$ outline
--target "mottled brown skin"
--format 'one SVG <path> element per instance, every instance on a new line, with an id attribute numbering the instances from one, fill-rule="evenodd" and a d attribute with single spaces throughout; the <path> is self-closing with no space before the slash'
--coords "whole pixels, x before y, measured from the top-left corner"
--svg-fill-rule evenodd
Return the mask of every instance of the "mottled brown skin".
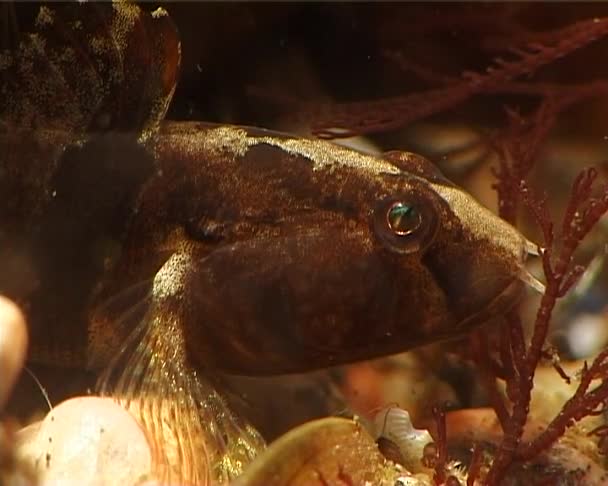
<path id="1" fill-rule="evenodd" d="M 181 477 L 194 482 L 234 477 L 263 444 L 259 437 L 229 412 L 207 379 L 216 371 L 247 375 L 265 375 L 305 371 L 404 351 L 415 346 L 460 335 L 515 303 L 522 287 L 517 275 L 525 253 L 525 238 L 443 178 L 430 163 L 413 154 L 393 152 L 381 157 L 368 156 L 324 142 L 301 139 L 259 130 L 191 123 L 160 123 L 171 98 L 179 71 L 179 41 L 166 15 L 148 16 L 131 6 L 71 6 L 65 18 L 46 11 L 36 27 L 46 43 L 41 48 L 36 37 L 25 37 L 18 51 L 0 58 L 0 186 L 4 201 L 0 209 L 0 291 L 21 303 L 29 320 L 32 360 L 67 366 L 105 367 L 101 390 L 139 403 L 144 422 L 153 426 L 163 414 L 182 418 L 174 424 L 183 443 L 209 448 L 205 457 L 193 445 L 176 467 Z M 416 210 L 411 235 L 396 236 L 387 216 L 392 203 L 405 203 Z M 44 70 L 19 70 L 19 63 L 34 59 Z M 98 34 L 106 49 L 94 49 L 86 32 Z M 75 78 L 70 66 L 82 60 L 83 71 Z M 161 442 L 164 432 L 153 428 L 151 434 Z M 84 50 L 66 50 L 84 43 Z"/>

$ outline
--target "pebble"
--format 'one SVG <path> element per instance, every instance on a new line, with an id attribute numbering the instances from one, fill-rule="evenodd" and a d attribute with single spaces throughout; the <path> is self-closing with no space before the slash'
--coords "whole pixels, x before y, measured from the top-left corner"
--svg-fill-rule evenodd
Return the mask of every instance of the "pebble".
<path id="1" fill-rule="evenodd" d="M 100 486 L 122 484 L 138 484 L 151 476 L 152 453 L 144 432 L 133 416 L 112 399 L 92 396 L 74 398 L 61 403 L 47 414 L 34 433 L 30 431 L 19 439 L 19 454 L 33 464 L 40 479 L 40 485 L 60 484 L 67 486 L 75 485 Z"/>

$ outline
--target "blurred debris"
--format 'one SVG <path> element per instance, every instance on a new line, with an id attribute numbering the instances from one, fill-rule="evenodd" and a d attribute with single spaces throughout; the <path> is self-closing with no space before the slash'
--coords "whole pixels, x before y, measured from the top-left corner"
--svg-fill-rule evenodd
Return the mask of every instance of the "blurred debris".
<path id="1" fill-rule="evenodd" d="M 27 331 L 25 321 L 23 315 L 16 305 L 4 297 L 0 296 L 0 373 L 3 377 L 0 381 L 0 411 L 1 411 L 16 380 L 20 373 L 25 360 L 27 345 Z"/>

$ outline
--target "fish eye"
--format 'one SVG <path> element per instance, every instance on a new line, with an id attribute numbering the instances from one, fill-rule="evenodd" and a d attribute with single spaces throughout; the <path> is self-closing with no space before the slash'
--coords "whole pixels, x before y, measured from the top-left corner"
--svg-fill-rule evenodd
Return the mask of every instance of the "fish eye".
<path id="1" fill-rule="evenodd" d="M 408 204 L 401 202 L 394 202 L 388 209 L 386 213 L 387 226 L 398 236 L 406 236 L 416 231 L 422 223 L 422 217 L 415 205 Z"/>
<path id="2" fill-rule="evenodd" d="M 382 201 L 376 208 L 373 215 L 373 221 L 374 231 L 380 240 L 388 249 L 397 253 L 405 254 L 422 251 L 433 241 L 438 225 L 437 213 L 431 202 L 421 197 L 408 197 L 401 199 L 391 199 Z"/>

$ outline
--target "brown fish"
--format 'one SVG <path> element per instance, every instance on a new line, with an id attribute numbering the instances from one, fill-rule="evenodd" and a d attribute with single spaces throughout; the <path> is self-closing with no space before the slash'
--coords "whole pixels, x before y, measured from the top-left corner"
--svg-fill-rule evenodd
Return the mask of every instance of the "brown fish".
<path id="1" fill-rule="evenodd" d="M 305 139 L 254 128 L 163 121 L 179 74 L 180 46 L 175 28 L 163 9 L 147 15 L 131 4 L 73 5 L 57 11 L 41 8 L 34 33 L 22 36 L 17 49 L 0 54 L 0 258 L 0 291 L 18 301 L 28 313 L 32 361 L 104 369 L 100 389 L 123 399 L 137 412 L 157 444 L 158 474 L 200 484 L 234 478 L 264 445 L 258 433 L 229 410 L 213 384 L 214 374 L 267 375 L 300 372 L 387 355 L 464 333 L 515 304 L 523 289 L 523 263 L 532 246 L 522 235 L 444 178 L 430 162 L 412 153 L 390 152 L 378 158 L 318 140 Z"/>

